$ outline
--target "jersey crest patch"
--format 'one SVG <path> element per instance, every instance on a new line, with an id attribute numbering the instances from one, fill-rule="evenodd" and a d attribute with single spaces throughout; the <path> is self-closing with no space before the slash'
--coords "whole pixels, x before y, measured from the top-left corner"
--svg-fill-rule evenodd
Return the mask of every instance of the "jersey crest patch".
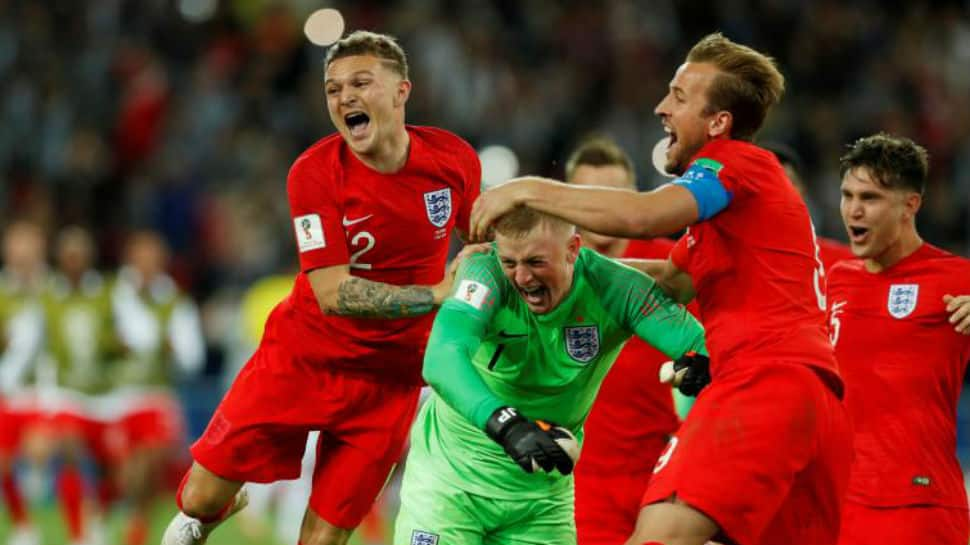
<path id="1" fill-rule="evenodd" d="M 446 225 L 451 216 L 452 208 L 451 191 L 449 187 L 444 189 L 428 192 L 423 194 L 427 215 L 430 222 L 436 227 L 440 228 Z"/>
<path id="2" fill-rule="evenodd" d="M 910 315 L 914 310 L 917 304 L 919 288 L 919 284 L 894 284 L 890 286 L 887 304 L 888 311 L 895 319 L 901 319 Z"/>
<path id="3" fill-rule="evenodd" d="M 302 252 L 326 247 L 324 232 L 320 216 L 317 214 L 309 214 L 296 217 L 293 219 L 299 251 Z"/>
<path id="4" fill-rule="evenodd" d="M 439 537 L 437 534 L 413 529 L 411 539 L 411 545 L 437 545 Z"/>
<path id="5" fill-rule="evenodd" d="M 484 284 L 472 280 L 464 279 L 460 283 L 458 288 L 455 293 L 454 298 L 465 303 L 470 305 L 476 309 L 480 310 L 491 290 Z"/>
<path id="6" fill-rule="evenodd" d="M 573 326 L 564 328 L 566 349 L 569 355 L 575 360 L 581 363 L 588 363 L 598 355 L 600 346 L 598 326 Z"/>

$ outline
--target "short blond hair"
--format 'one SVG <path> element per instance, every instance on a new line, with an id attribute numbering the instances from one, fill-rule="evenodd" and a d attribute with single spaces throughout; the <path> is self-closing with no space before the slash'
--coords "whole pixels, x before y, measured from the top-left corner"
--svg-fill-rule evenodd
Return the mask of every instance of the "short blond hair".
<path id="1" fill-rule="evenodd" d="M 697 42 L 687 55 L 687 62 L 713 64 L 721 73 L 715 77 L 707 91 L 707 105 L 705 113 L 712 114 L 718 111 L 730 111 L 733 118 L 731 138 L 750 141 L 761 128 L 769 110 L 782 99 L 785 88 L 785 80 L 773 58 L 749 47 L 733 42 L 719 33 L 711 33 Z"/>
<path id="2" fill-rule="evenodd" d="M 635 177 L 633 164 L 628 154 L 612 140 L 604 136 L 590 136 L 582 142 L 570 155 L 566 162 L 565 171 L 567 182 L 571 179 L 575 171 L 579 166 L 586 165 L 597 167 L 610 166 L 617 166 L 623 168 L 630 176 L 630 187 L 635 187 Z"/>
<path id="3" fill-rule="evenodd" d="M 394 71 L 404 79 L 408 79 L 408 64 L 406 54 L 393 36 L 358 30 L 338 41 L 328 50 L 324 66 L 326 70 L 334 60 L 345 57 L 363 55 L 370 55 L 381 59 L 387 67 Z"/>
<path id="4" fill-rule="evenodd" d="M 494 229 L 497 234 L 511 238 L 521 239 L 526 237 L 537 229 L 544 226 L 551 230 L 571 234 L 575 232 L 575 226 L 557 217 L 547 214 L 526 206 L 518 206 L 498 219 L 494 225 Z"/>

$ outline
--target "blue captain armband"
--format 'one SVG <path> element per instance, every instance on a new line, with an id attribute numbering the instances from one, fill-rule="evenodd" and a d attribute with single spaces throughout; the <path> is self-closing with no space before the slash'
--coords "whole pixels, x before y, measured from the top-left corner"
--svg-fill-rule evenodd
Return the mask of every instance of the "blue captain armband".
<path id="1" fill-rule="evenodd" d="M 682 176 L 672 182 L 689 190 L 697 201 L 699 216 L 697 221 L 703 221 L 709 219 L 727 207 L 731 200 L 732 194 L 726 190 L 718 175 L 723 166 L 718 162 L 710 159 L 702 158 L 693 162 Z"/>

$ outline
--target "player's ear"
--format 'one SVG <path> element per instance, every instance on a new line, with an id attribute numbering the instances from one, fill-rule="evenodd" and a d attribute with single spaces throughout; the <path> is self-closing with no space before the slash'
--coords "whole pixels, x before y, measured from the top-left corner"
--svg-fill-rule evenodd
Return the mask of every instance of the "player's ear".
<path id="1" fill-rule="evenodd" d="M 412 85 L 410 81 L 406 79 L 401 79 L 398 83 L 393 103 L 394 107 L 402 107 L 406 102 L 408 100 Z"/>
<path id="2" fill-rule="evenodd" d="M 914 219 L 921 206 L 922 200 L 922 195 L 914 191 L 906 194 L 904 202 L 905 209 L 904 214 L 904 218 L 907 220 Z"/>
<path id="3" fill-rule="evenodd" d="M 730 111 L 722 110 L 714 114 L 709 121 L 707 131 L 709 137 L 729 136 L 733 125 L 733 116 Z"/>
<path id="4" fill-rule="evenodd" d="M 567 262 L 572 265 L 577 259 L 582 243 L 581 237 L 578 232 L 574 232 L 571 236 L 567 244 Z"/>

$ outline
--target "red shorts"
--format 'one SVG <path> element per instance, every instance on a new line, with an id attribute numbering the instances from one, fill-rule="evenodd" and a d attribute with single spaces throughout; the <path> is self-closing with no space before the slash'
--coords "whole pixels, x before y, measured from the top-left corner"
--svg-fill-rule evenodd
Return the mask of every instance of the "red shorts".
<path id="1" fill-rule="evenodd" d="M 417 406 L 420 386 L 381 384 L 367 377 L 309 367 L 294 361 L 276 344 L 264 342 L 240 373 L 215 412 L 205 432 L 191 448 L 194 459 L 207 469 L 225 479 L 249 482 L 268 482 L 299 477 L 308 431 L 321 430 L 309 506 L 318 515 L 330 524 L 343 528 L 355 528 L 367 513 L 402 453 Z"/>
<path id="2" fill-rule="evenodd" d="M 633 532 L 641 506 L 641 500 L 652 475 L 651 471 L 630 474 L 622 471 L 622 466 L 611 464 L 612 469 L 586 465 L 581 457 L 574 473 L 575 491 L 575 518 L 577 531 L 578 545 L 623 545 Z M 640 455 L 652 465 L 667 443 L 667 435 L 656 434 L 656 440 L 640 446 Z M 621 448 L 621 452 L 629 452 L 631 448 Z"/>
<path id="3" fill-rule="evenodd" d="M 143 447 L 161 447 L 176 446 L 182 443 L 185 436 L 185 425 L 180 404 L 176 397 L 170 393 L 164 392 L 151 392 L 142 396 L 131 404 L 118 423 L 125 438 L 125 447 L 128 451 Z"/>
<path id="4" fill-rule="evenodd" d="M 96 463 L 103 466 L 119 461 L 124 453 L 125 438 L 122 430 L 116 424 L 95 419 L 79 411 L 61 410 L 49 417 L 45 423 L 46 430 L 56 437 L 74 436 L 79 438 L 87 452 Z"/>
<path id="5" fill-rule="evenodd" d="M 916 506 L 881 508 L 863 505 L 847 500 L 844 504 L 839 545 L 910 545 L 922 543 L 937 545 L 966 545 L 970 540 L 970 517 L 967 510 L 935 506 Z"/>
<path id="6" fill-rule="evenodd" d="M 577 469 L 575 476 L 575 517 L 578 545 L 623 545 L 632 534 L 636 523 L 640 508 L 640 502 L 652 473 L 630 475 L 622 473 L 614 473 L 607 475 L 589 475 Z"/>
<path id="7" fill-rule="evenodd" d="M 40 422 L 44 415 L 34 403 L 6 403 L 0 399 L 0 456 L 15 456 L 20 447 L 21 442 L 26 431 L 32 426 Z"/>
<path id="8" fill-rule="evenodd" d="M 811 368 L 801 365 L 774 364 L 742 368 L 719 378 L 701 393 L 681 429 L 659 459 L 642 505 L 676 497 L 714 520 L 721 529 L 718 540 L 739 545 L 834 545 L 837 541 L 842 501 L 847 486 L 851 455 L 851 428 L 843 403 Z"/>

